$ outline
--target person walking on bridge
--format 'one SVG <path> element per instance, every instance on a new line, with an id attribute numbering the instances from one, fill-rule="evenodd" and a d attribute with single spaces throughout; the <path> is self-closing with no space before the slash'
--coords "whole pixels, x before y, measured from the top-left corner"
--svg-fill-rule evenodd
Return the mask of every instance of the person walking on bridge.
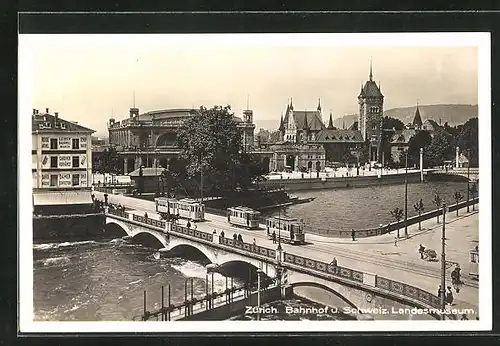
<path id="1" fill-rule="evenodd" d="M 233 239 L 235 243 L 238 241 L 238 238 L 236 233 L 233 234 Z"/>
<path id="2" fill-rule="evenodd" d="M 223 229 L 220 234 L 220 237 L 223 238 L 224 238 L 225 233 L 224 233 Z M 214 231 L 215 233 L 215 230 Z"/>
<path id="3" fill-rule="evenodd" d="M 351 231 L 352 242 L 353 241 L 355 241 L 355 232 L 353 228 Z"/>
<path id="4" fill-rule="evenodd" d="M 273 231 L 272 236 L 273 244 L 276 244 L 276 234 L 274 230 Z"/>
<path id="5" fill-rule="evenodd" d="M 238 241 L 241 243 L 243 243 L 243 239 L 241 234 L 238 234 Z"/>
<path id="6" fill-rule="evenodd" d="M 425 248 L 421 243 L 419 246 L 419 250 L 418 250 L 420 254 L 420 258 L 423 259 L 424 259 L 424 254 Z"/>

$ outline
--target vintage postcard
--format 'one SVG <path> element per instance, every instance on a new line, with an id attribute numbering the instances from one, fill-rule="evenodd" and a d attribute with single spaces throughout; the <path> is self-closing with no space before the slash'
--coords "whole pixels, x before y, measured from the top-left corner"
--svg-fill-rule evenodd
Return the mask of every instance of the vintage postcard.
<path id="1" fill-rule="evenodd" d="M 254 332 L 491 330 L 492 321 L 491 256 L 490 37 L 487 33 L 409 33 L 401 34 L 350 34 L 62 35 L 19 35 L 19 202 L 19 311 L 21 332 Z"/>

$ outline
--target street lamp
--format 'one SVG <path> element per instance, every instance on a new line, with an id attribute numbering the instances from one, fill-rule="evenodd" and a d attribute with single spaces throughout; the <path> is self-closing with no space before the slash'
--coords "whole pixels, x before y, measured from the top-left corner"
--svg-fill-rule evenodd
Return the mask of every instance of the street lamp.
<path id="1" fill-rule="evenodd" d="M 261 292 L 261 274 L 263 271 L 259 268 L 257 271 L 258 286 L 257 299 L 257 308 L 258 313 L 257 316 L 257 320 L 260 320 L 261 315 L 260 317 L 261 298 L 260 294 Z"/>
<path id="2" fill-rule="evenodd" d="M 407 193 L 408 179 L 408 148 L 405 152 L 405 208 L 404 212 L 405 212 L 404 220 L 405 230 L 404 228 L 405 233 L 405 237 L 408 237 L 407 220 L 407 212 L 408 206 L 407 208 L 408 197 Z"/>
<path id="3" fill-rule="evenodd" d="M 446 205 L 444 202 L 442 205 L 442 238 L 441 240 L 442 244 L 441 272 L 441 276 L 440 303 L 442 311 L 444 311 L 445 307 L 445 291 L 446 279 L 445 281 L 446 273 L 446 266 L 445 243 L 445 239 L 446 241 L 445 232 L 445 223 Z M 442 314 L 442 319 L 444 319 L 444 314 Z"/>
<path id="4" fill-rule="evenodd" d="M 469 202 L 469 193 L 470 175 L 470 149 L 468 149 L 467 152 L 467 161 L 468 159 L 467 168 L 467 213 L 471 212 L 470 211 Z"/>

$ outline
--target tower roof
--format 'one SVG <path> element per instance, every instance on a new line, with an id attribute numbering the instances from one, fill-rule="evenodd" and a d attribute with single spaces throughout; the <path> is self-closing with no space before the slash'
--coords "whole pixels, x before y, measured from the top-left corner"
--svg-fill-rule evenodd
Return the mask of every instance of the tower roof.
<path id="1" fill-rule="evenodd" d="M 414 117 L 413 122 L 412 124 L 416 126 L 422 126 L 423 123 L 422 122 L 421 116 L 420 114 L 418 105 L 417 105 Z"/>
<path id="2" fill-rule="evenodd" d="M 284 130 L 284 127 L 283 116 L 281 116 L 279 130 L 282 130 L 280 131 Z"/>
<path id="3" fill-rule="evenodd" d="M 330 129 L 334 129 L 332 115 L 331 111 L 330 114 L 328 126 L 327 128 Z"/>
<path id="4" fill-rule="evenodd" d="M 321 111 L 321 107 L 320 98 L 318 98 L 318 105 L 317 110 L 320 111 Z"/>
<path id="5" fill-rule="evenodd" d="M 372 64 L 371 59 L 370 62 L 370 70 L 369 79 L 361 89 L 361 91 L 359 97 L 383 97 L 383 95 L 381 92 L 379 87 L 373 79 Z"/>

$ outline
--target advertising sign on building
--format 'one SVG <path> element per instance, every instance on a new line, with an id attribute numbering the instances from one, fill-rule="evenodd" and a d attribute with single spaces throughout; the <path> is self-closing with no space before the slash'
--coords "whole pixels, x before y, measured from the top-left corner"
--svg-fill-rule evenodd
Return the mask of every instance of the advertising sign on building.
<path id="1" fill-rule="evenodd" d="M 50 185 L 50 179 L 49 174 L 45 173 L 46 174 L 42 174 L 42 179 L 41 184 L 42 182 L 42 187 L 49 187 Z"/>
<path id="2" fill-rule="evenodd" d="M 49 149 L 50 147 L 49 142 L 49 138 L 47 137 L 42 137 L 42 141 L 41 139 L 42 144 L 41 145 L 42 149 Z"/>
<path id="3" fill-rule="evenodd" d="M 59 156 L 59 167 L 62 168 L 70 168 L 72 165 L 71 156 L 66 155 L 63 155 Z"/>
<path id="4" fill-rule="evenodd" d="M 81 175 L 80 173 L 80 185 L 83 186 L 87 186 L 87 175 L 86 173 L 82 173 Z"/>
<path id="5" fill-rule="evenodd" d="M 69 173 L 60 173 L 59 176 L 59 186 L 71 186 L 72 184 L 71 178 L 71 174 Z"/>
<path id="6" fill-rule="evenodd" d="M 87 147 L 87 138 L 85 137 L 80 137 L 80 148 L 82 149 L 86 149 Z"/>
<path id="7" fill-rule="evenodd" d="M 59 149 L 70 149 L 72 148 L 71 143 L 71 138 L 69 137 L 59 137 Z"/>

